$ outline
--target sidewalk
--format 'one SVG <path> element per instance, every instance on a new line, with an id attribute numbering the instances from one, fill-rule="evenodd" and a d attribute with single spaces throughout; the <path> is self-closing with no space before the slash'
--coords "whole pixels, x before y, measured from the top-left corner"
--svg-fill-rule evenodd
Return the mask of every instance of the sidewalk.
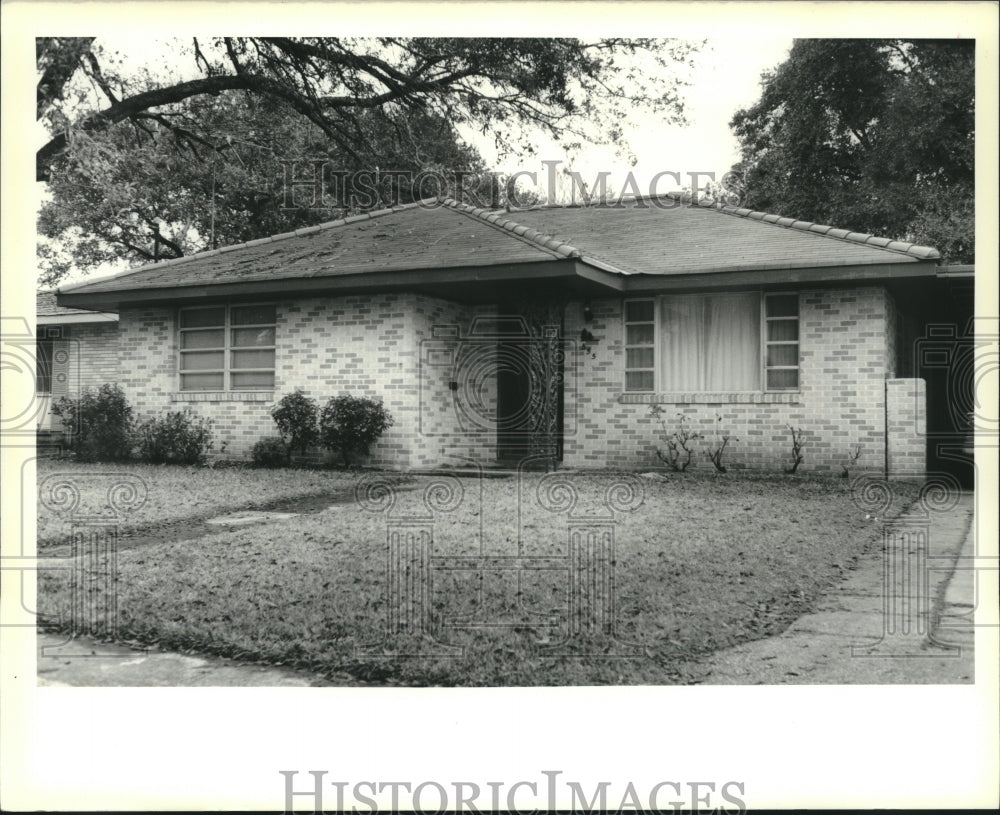
<path id="1" fill-rule="evenodd" d="M 964 493 L 951 511 L 929 513 L 929 527 L 922 526 L 920 515 L 912 510 L 896 522 L 903 534 L 889 535 L 887 547 L 879 546 L 860 560 L 854 574 L 822 598 L 816 610 L 798 619 L 782 634 L 715 653 L 703 664 L 708 673 L 702 684 L 947 684 L 975 682 L 972 616 L 975 604 L 975 571 L 954 567 L 974 555 L 974 494 Z M 926 568 L 921 568 L 922 558 L 913 532 L 927 528 Z M 923 572 L 926 584 L 918 579 Z"/>
<path id="2" fill-rule="evenodd" d="M 42 687 L 84 687 L 107 686 L 136 687 L 317 687 L 335 684 L 317 675 L 269 666 L 242 663 L 211 656 L 193 656 L 155 650 L 146 652 L 81 637 L 70 639 L 65 635 L 38 632 L 37 686 Z"/>

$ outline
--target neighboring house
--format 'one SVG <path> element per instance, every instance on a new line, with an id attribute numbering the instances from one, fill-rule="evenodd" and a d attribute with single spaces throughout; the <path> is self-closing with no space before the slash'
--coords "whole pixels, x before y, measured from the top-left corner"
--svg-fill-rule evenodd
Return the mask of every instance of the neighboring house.
<path id="1" fill-rule="evenodd" d="M 61 422 L 51 414 L 51 405 L 63 396 L 77 397 L 85 388 L 95 388 L 118 379 L 118 314 L 64 307 L 57 304 L 55 291 L 41 291 L 36 293 L 36 397 L 39 401 L 38 430 L 44 432 L 61 430 Z"/>
<path id="2" fill-rule="evenodd" d="M 791 460 L 791 426 L 804 430 L 804 470 L 838 471 L 853 450 L 861 449 L 853 469 L 916 476 L 926 471 L 925 386 L 909 351 L 930 322 L 956 320 L 966 305 L 948 305 L 949 287 L 933 249 L 669 195 L 611 206 L 545 207 L 494 213 L 449 201 L 396 208 L 148 266 L 97 282 L 66 287 L 57 295 L 60 305 L 119 312 L 120 381 L 141 414 L 188 407 L 212 419 L 228 454 L 247 455 L 256 440 L 276 433 L 268 412 L 279 397 L 300 386 L 319 401 L 344 392 L 383 398 L 396 422 L 372 450 L 371 464 L 404 468 L 507 463 L 538 452 L 568 467 L 650 467 L 661 430 L 649 407 L 656 404 L 669 431 L 678 429 L 678 413 L 705 438 L 697 443 L 696 465 L 708 465 L 704 450 L 722 431 L 738 438 L 726 449 L 727 466 L 780 470 Z"/>

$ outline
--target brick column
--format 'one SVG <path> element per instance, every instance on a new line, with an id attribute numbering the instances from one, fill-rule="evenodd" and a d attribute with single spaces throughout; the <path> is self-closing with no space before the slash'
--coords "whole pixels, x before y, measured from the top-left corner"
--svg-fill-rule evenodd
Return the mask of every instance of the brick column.
<path id="1" fill-rule="evenodd" d="M 891 478 L 910 477 L 922 477 L 926 475 L 926 382 L 922 379 L 888 379 L 885 384 L 886 390 L 886 475 Z"/>

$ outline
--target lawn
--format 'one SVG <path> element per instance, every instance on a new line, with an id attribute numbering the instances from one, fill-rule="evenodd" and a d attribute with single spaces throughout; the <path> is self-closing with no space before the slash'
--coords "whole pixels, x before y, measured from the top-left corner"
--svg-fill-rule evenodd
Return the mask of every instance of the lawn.
<path id="1" fill-rule="evenodd" d="M 508 479 L 460 479 L 461 496 L 432 486 L 436 479 L 419 475 L 397 492 L 390 516 L 351 501 L 287 520 L 217 532 L 189 540 L 162 539 L 118 553 L 121 639 L 301 667 L 326 674 L 335 682 L 428 685 L 680 684 L 699 680 L 698 659 L 717 649 L 780 632 L 850 570 L 857 556 L 881 540 L 881 521 L 854 504 L 846 481 L 805 477 L 685 474 L 654 481 L 639 480 L 641 506 L 614 516 L 614 570 L 615 641 L 597 636 L 557 647 L 567 635 L 569 534 L 585 517 L 602 517 L 615 476 L 560 473 L 561 487 L 540 474 Z M 553 569 L 523 571 L 434 571 L 432 583 L 424 582 L 437 641 L 465 650 L 451 656 L 425 656 L 435 643 L 411 637 L 387 643 L 384 638 L 388 617 L 387 520 L 432 527 L 434 557 L 485 555 L 548 558 Z M 67 612 L 71 587 L 66 571 L 40 577 L 39 608 L 52 625 Z M 914 499 L 915 487 L 903 484 L 895 490 L 890 516 Z M 292 472 L 276 479 L 321 484 L 332 474 Z M 415 655 L 407 657 L 387 655 L 387 648 Z M 434 510 L 433 522 L 419 521 Z"/>
<path id="2" fill-rule="evenodd" d="M 41 487 L 50 478 L 68 482 L 79 492 L 80 500 L 75 512 L 79 515 L 106 514 L 113 518 L 108 501 L 108 489 L 124 479 L 116 477 L 123 474 L 136 477 L 145 493 L 145 501 L 133 511 L 124 515 L 119 526 L 120 532 L 126 534 L 195 519 L 210 518 L 224 512 L 269 506 L 282 501 L 300 497 L 343 493 L 352 489 L 357 476 L 347 472 L 313 470 L 187 467 L 134 464 L 83 464 L 52 459 L 39 459 L 37 463 L 37 480 Z M 70 528 L 67 517 L 39 502 L 37 536 L 39 548 L 65 543 Z"/>

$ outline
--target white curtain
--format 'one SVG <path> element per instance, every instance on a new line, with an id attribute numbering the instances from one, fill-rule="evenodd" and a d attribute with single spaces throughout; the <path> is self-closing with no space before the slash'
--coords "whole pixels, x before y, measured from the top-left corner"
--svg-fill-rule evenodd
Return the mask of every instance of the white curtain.
<path id="1" fill-rule="evenodd" d="M 672 296 L 661 299 L 661 374 L 662 390 L 670 392 L 709 392 L 752 391 L 760 389 L 760 295 L 756 293 Z"/>

